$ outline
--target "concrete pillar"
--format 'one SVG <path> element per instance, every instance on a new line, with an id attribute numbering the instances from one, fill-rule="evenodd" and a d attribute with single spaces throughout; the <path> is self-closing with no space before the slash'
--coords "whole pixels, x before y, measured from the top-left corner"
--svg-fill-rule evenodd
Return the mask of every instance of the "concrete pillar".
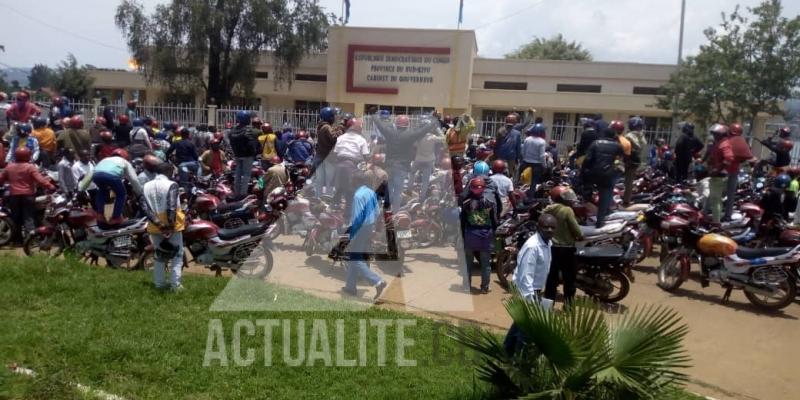
<path id="1" fill-rule="evenodd" d="M 97 116 L 102 114 L 101 107 L 101 99 L 99 98 L 93 98 L 93 112 L 92 119 L 95 119 Z"/>
<path id="2" fill-rule="evenodd" d="M 207 114 L 208 124 L 211 125 L 217 125 L 216 121 L 217 119 L 217 106 L 212 104 L 211 105 L 207 105 Z"/>

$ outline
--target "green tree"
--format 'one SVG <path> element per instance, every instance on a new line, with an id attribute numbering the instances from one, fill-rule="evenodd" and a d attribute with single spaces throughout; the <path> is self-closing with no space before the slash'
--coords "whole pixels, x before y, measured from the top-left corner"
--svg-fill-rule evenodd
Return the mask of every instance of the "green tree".
<path id="1" fill-rule="evenodd" d="M 776 115 L 783 115 L 782 102 L 791 97 L 793 89 L 800 85 L 800 15 L 790 19 L 781 16 L 782 5 L 780 0 L 766 0 L 756 7 L 747 9 L 752 16 L 752 21 L 743 15 L 737 6 L 731 14 L 722 14 L 722 21 L 718 29 L 707 28 L 704 33 L 709 43 L 701 46 L 697 56 L 687 58 L 663 88 L 664 96 L 658 99 L 657 107 L 671 110 L 673 99 L 677 98 L 677 116 L 690 117 L 705 125 L 719 121 L 723 122 L 750 121 L 751 130 L 757 113 L 764 112 Z"/>
<path id="2" fill-rule="evenodd" d="M 324 13 L 317 0 L 266 1 L 260 0 L 173 0 L 167 4 L 158 5 L 153 13 L 148 16 L 139 0 L 123 0 L 117 8 L 115 22 L 125 36 L 134 58 L 148 81 L 157 81 L 166 86 L 168 91 L 182 93 L 189 91 L 204 92 L 209 103 L 213 98 L 218 104 L 226 104 L 233 96 L 250 97 L 255 81 L 255 68 L 263 52 L 270 51 L 275 63 L 275 85 L 292 81 L 294 72 L 305 55 L 325 50 L 327 30 L 333 17 Z"/>
<path id="3" fill-rule="evenodd" d="M 574 41 L 568 43 L 560 33 L 548 39 L 542 38 L 536 38 L 527 44 L 523 45 L 513 52 L 505 55 L 506 59 L 525 59 L 548 60 L 568 60 L 589 61 L 593 60 L 591 54 L 588 50 L 582 48 L 581 44 Z"/>
<path id="4" fill-rule="evenodd" d="M 524 334 L 526 341 L 515 355 L 507 354 L 502 343 L 494 333 L 478 330 L 455 329 L 451 333 L 451 337 L 478 353 L 477 376 L 494 386 L 498 398 L 560 399 L 664 399 L 672 397 L 688 377 L 678 370 L 688 367 L 689 359 L 681 344 L 689 329 L 675 312 L 661 307 L 637 308 L 627 313 L 612 327 L 605 319 L 605 314 L 590 301 L 579 299 L 563 311 L 548 311 L 524 299 L 516 291 L 505 305 L 514 322 Z"/>
<path id="5" fill-rule="evenodd" d="M 28 77 L 28 85 L 31 89 L 36 90 L 40 90 L 41 88 L 50 87 L 53 83 L 54 77 L 54 73 L 52 69 L 46 65 L 42 64 L 36 64 L 30 71 Z"/>
<path id="6" fill-rule="evenodd" d="M 67 58 L 61 62 L 55 72 L 53 81 L 55 88 L 61 96 L 65 96 L 71 99 L 88 99 L 95 79 L 89 75 L 87 66 L 79 66 L 78 62 L 73 54 L 68 54 Z"/>
<path id="7" fill-rule="evenodd" d="M 13 80 L 11 81 L 10 90 L 14 92 L 19 91 L 23 89 L 19 81 L 17 80 Z"/>

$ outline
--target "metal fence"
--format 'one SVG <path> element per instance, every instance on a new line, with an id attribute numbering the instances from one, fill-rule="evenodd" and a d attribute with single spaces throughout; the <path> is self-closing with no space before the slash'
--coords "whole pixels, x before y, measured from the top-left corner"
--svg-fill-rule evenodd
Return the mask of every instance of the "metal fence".
<path id="1" fill-rule="evenodd" d="M 301 110 L 289 110 L 285 109 L 265 110 L 257 108 L 251 108 L 250 111 L 264 122 L 269 122 L 276 130 L 283 127 L 290 127 L 296 130 L 303 129 L 313 134 L 316 130 L 317 123 L 319 120 L 319 114 L 317 111 Z M 221 108 L 216 111 L 216 124 L 219 126 L 225 126 L 228 124 L 235 125 L 235 117 L 237 112 L 244 108 L 238 108 L 234 109 L 228 108 Z"/>

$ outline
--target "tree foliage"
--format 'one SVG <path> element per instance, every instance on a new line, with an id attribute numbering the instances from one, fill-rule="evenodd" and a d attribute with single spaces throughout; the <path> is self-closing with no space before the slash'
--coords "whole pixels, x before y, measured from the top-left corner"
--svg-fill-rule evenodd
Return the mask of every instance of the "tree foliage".
<path id="1" fill-rule="evenodd" d="M 305 55 L 325 50 L 327 31 L 332 17 L 324 13 L 317 0 L 289 0 L 275 1 L 253 0 L 173 0 L 167 4 L 158 5 L 151 15 L 146 15 L 143 5 L 137 0 L 123 0 L 117 8 L 115 22 L 124 35 L 135 60 L 149 82 L 158 81 L 171 92 L 180 93 L 188 91 L 205 93 L 207 101 L 225 105 L 234 96 L 249 97 L 255 83 L 255 68 L 263 51 L 271 51 L 275 64 L 274 79 L 276 84 L 293 81 L 293 73 Z"/>
<path id="2" fill-rule="evenodd" d="M 717 121 L 729 123 L 748 120 L 752 129 L 754 119 L 760 111 L 776 115 L 783 114 L 782 103 L 792 95 L 792 90 L 800 84 L 800 15 L 790 19 L 781 16 L 782 6 L 780 0 L 766 0 L 756 7 L 747 9 L 752 16 L 752 20 L 746 17 L 737 6 L 731 14 L 722 13 L 722 21 L 718 29 L 708 28 L 704 31 L 708 43 L 701 46 L 698 55 L 686 59 L 662 88 L 665 96 L 658 98 L 658 108 L 670 109 L 676 96 L 678 116 L 686 118 L 690 116 L 699 123 L 707 125 Z"/>
<path id="3" fill-rule="evenodd" d="M 53 83 L 54 87 L 60 95 L 76 100 L 81 99 L 88 99 L 90 96 L 90 92 L 94 82 L 94 78 L 89 75 L 87 67 L 79 65 L 77 60 L 73 54 L 68 54 L 67 58 L 59 64 L 55 72 Z"/>
<path id="4" fill-rule="evenodd" d="M 561 34 L 559 34 L 548 39 L 542 38 L 534 38 L 534 40 L 520 47 L 513 52 L 504 56 L 509 59 L 525 59 L 548 60 L 567 60 L 592 61 L 592 54 L 587 50 L 582 48 L 581 44 L 574 41 L 568 43 Z"/>
<path id="5" fill-rule="evenodd" d="M 55 76 L 54 71 L 49 66 L 42 64 L 36 64 L 30 71 L 28 75 L 28 87 L 34 90 L 40 90 L 40 89 L 52 86 Z"/>

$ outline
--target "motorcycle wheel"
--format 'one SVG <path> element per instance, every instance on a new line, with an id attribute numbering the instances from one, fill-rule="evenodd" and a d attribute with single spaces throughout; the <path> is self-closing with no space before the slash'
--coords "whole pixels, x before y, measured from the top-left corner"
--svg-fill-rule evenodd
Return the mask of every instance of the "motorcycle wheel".
<path id="1" fill-rule="evenodd" d="M 668 256 L 660 262 L 657 273 L 657 283 L 660 288 L 668 292 L 671 292 L 677 289 L 682 285 L 683 281 L 680 262 L 678 255 L 673 253 Z"/>
<path id="2" fill-rule="evenodd" d="M 0 218 L 0 246 L 6 245 L 11 241 L 13 234 L 15 230 L 15 225 L 12 220 L 8 217 L 3 217 L 5 218 Z"/>
<path id="3" fill-rule="evenodd" d="M 516 259 L 511 252 L 503 250 L 504 251 L 499 252 L 496 258 L 495 272 L 498 279 L 498 283 L 505 289 L 509 289 L 509 282 L 516 266 Z"/>
<path id="4" fill-rule="evenodd" d="M 41 256 L 45 256 L 53 258 L 57 257 L 63 253 L 64 249 L 61 242 L 54 233 L 53 235 L 43 236 L 36 234 L 32 234 L 27 237 L 23 244 L 23 251 L 28 256 L 33 256 L 37 255 Z"/>
<path id="5" fill-rule="evenodd" d="M 420 248 L 426 248 L 432 246 L 437 243 L 441 241 L 442 232 L 438 229 L 425 229 L 421 230 L 416 230 L 415 235 L 416 241 Z"/>
<path id="6" fill-rule="evenodd" d="M 626 297 L 630 290 L 630 281 L 626 275 L 621 271 L 617 269 L 611 269 L 609 270 L 603 271 L 596 274 L 595 279 L 600 279 L 611 285 L 613 289 L 610 294 L 604 295 L 598 295 L 594 293 L 586 293 L 604 303 L 615 303 L 620 301 Z"/>
<path id="7" fill-rule="evenodd" d="M 780 284 L 776 289 L 781 293 L 777 296 L 765 296 L 761 294 L 750 292 L 745 287 L 744 292 L 747 299 L 756 306 L 765 310 L 774 311 L 785 308 L 793 302 L 797 294 L 797 289 L 794 277 L 790 276 Z"/>
<path id="8" fill-rule="evenodd" d="M 314 230 L 307 232 L 305 239 L 304 237 L 304 241 L 302 245 L 306 255 L 309 257 L 313 256 L 315 252 L 314 245 L 310 240 L 314 231 Z"/>
<path id="9" fill-rule="evenodd" d="M 265 246 L 257 246 L 252 251 L 248 259 L 241 264 L 238 269 L 232 269 L 232 271 L 237 277 L 246 279 L 263 280 L 268 276 L 272 269 L 274 261 L 271 251 Z"/>

